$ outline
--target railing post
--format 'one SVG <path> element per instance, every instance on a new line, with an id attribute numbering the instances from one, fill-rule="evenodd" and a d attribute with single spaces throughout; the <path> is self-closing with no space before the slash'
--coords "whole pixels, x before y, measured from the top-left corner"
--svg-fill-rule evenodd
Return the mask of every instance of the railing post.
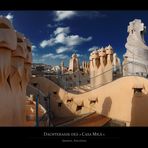
<path id="1" fill-rule="evenodd" d="M 38 112 L 38 107 L 39 99 L 39 95 L 36 95 L 36 127 L 40 126 L 39 125 Z"/>
<path id="2" fill-rule="evenodd" d="M 47 112 L 46 112 L 48 116 L 49 121 L 48 124 L 49 128 L 52 124 L 52 123 L 51 119 L 52 120 L 51 116 L 50 103 L 50 94 L 49 92 L 47 97 L 46 95 L 44 98 L 44 100 L 46 104 L 45 103 L 46 107 Z"/>
<path id="3" fill-rule="evenodd" d="M 51 120 L 51 116 L 50 113 L 51 115 L 50 104 L 50 93 L 48 93 L 48 111 L 49 123 L 49 127 L 51 124 L 50 125 Z"/>
<path id="4" fill-rule="evenodd" d="M 79 78 L 78 85 L 78 92 L 80 88 L 80 71 L 78 71 L 78 80 Z"/>
<path id="5" fill-rule="evenodd" d="M 38 94 L 36 96 L 36 127 L 40 126 L 39 125 L 38 111 L 39 99 L 39 88 L 38 90 L 37 85 L 41 86 L 37 83 L 33 83 L 33 86 L 37 88 L 38 92 Z"/>

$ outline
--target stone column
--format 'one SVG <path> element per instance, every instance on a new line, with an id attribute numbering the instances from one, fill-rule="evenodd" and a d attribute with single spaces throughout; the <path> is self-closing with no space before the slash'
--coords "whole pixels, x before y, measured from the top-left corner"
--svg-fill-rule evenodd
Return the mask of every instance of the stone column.
<path id="1" fill-rule="evenodd" d="M 98 72 L 98 69 L 100 65 L 100 60 L 99 59 L 98 52 L 97 51 L 93 51 L 90 56 L 90 79 L 91 87 L 95 87 L 96 85 L 96 76 Z"/>
<path id="2" fill-rule="evenodd" d="M 17 37 L 17 46 L 16 50 L 12 52 L 11 65 L 10 83 L 12 87 L 12 92 L 15 104 L 15 111 L 14 122 L 16 126 L 23 126 L 25 118 L 25 100 L 26 94 L 22 93 L 24 92 L 24 87 L 22 82 L 24 71 L 24 63 L 26 56 L 26 49 L 25 51 L 26 44 L 24 40 L 24 36 L 21 33 L 17 32 L 16 31 Z"/>
<path id="3" fill-rule="evenodd" d="M 90 71 L 89 69 L 90 73 L 90 82 L 92 88 L 93 86 L 92 76 L 93 77 L 94 77 L 94 73 L 93 70 L 94 72 L 93 68 L 93 64 L 92 53 L 90 55 L 89 61 L 90 59 L 90 69 L 89 67 Z"/>
<path id="4" fill-rule="evenodd" d="M 13 86 L 11 86 L 10 81 L 11 62 L 11 52 L 15 50 L 16 50 L 17 42 L 16 33 L 10 21 L 7 19 L 1 16 L 0 17 L 0 126 L 10 126 L 14 125 L 13 119 L 14 115 L 15 105 L 11 90 Z"/>
<path id="5" fill-rule="evenodd" d="M 104 75 L 106 63 L 107 63 L 105 49 L 104 48 L 100 48 L 102 49 L 98 50 L 100 59 L 100 66 L 98 70 L 98 75 L 100 75 L 96 77 L 97 81 L 96 79 L 97 83 L 97 85 L 98 83 L 100 87 L 101 85 L 105 84 L 105 75 Z"/>
<path id="6" fill-rule="evenodd" d="M 105 48 L 106 53 L 107 57 L 107 63 L 105 67 L 105 71 L 104 76 L 105 74 L 105 80 L 106 82 L 105 83 L 111 82 L 113 78 L 113 71 L 112 70 L 113 66 L 112 62 L 113 64 L 113 50 L 111 46 L 109 44 L 109 46 Z"/>
<path id="7" fill-rule="evenodd" d="M 22 93 L 26 94 L 26 89 L 27 85 L 29 82 L 32 75 L 31 72 L 32 58 L 32 47 L 30 41 L 26 38 L 25 37 L 26 49 L 26 56 L 24 64 L 24 69 L 23 82 L 23 86 L 24 86 L 23 90 L 24 92 Z"/>

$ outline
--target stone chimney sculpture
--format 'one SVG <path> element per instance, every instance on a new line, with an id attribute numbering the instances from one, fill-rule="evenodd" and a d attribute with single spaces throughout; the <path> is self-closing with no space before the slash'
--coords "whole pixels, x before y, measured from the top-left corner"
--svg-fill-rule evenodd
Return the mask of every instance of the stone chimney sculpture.
<path id="1" fill-rule="evenodd" d="M 85 73 L 89 73 L 89 62 L 83 61 L 82 62 L 82 68 Z"/>
<path id="2" fill-rule="evenodd" d="M 144 36 L 145 31 L 146 33 L 146 26 L 145 28 L 144 23 L 142 23 L 140 19 L 135 19 L 135 20 L 129 23 L 128 30 L 127 30 L 129 34 L 127 38 L 127 41 L 125 45 L 126 49 L 127 49 L 125 55 L 124 54 L 124 59 L 123 63 L 125 64 L 126 62 L 126 65 L 123 65 L 123 74 L 125 75 L 129 75 L 134 74 L 143 75 L 147 74 L 148 66 L 148 46 L 145 45 Z"/>
<path id="3" fill-rule="evenodd" d="M 15 105 L 13 98 L 11 88 L 13 87 L 10 85 L 10 81 L 11 63 L 11 55 L 12 51 L 16 50 L 17 42 L 16 32 L 15 31 L 10 21 L 4 17 L 0 16 L 0 126 L 9 126 L 13 124 L 14 111 Z"/>
<path id="4" fill-rule="evenodd" d="M 113 58 L 113 50 L 111 46 L 110 45 L 105 48 L 106 56 L 107 60 L 105 61 L 107 62 L 105 68 L 105 81 L 107 82 L 111 82 L 113 78 L 113 74 L 112 67 L 115 66 L 113 65 L 117 63 L 113 63 L 113 59 L 115 61 L 116 59 L 116 57 Z"/>
<path id="5" fill-rule="evenodd" d="M 26 38 L 25 37 L 26 47 L 26 56 L 24 66 L 24 71 L 23 82 L 24 90 L 25 90 L 24 94 L 26 94 L 26 89 L 24 88 L 26 88 L 28 83 L 30 80 L 31 76 L 31 72 L 32 58 L 32 49 L 31 42 Z"/>
<path id="6" fill-rule="evenodd" d="M 13 27 L 13 26 L 9 20 L 2 16 L 0 16 L 0 126 L 24 126 L 25 112 L 25 108 L 26 86 L 28 82 L 25 78 L 24 84 L 23 81 L 23 76 L 25 69 L 25 59 L 27 59 L 26 44 L 24 38 L 25 38 L 22 34 L 15 31 Z M 31 64 L 31 59 L 30 57 L 29 64 Z M 29 57 L 30 55 L 31 57 L 31 51 L 30 53 Z"/>
<path id="7" fill-rule="evenodd" d="M 23 87 L 22 78 L 23 80 L 24 68 L 24 64 L 26 56 L 26 44 L 24 40 L 25 36 L 18 32 L 16 32 L 17 38 L 17 46 L 16 50 L 12 52 L 11 62 L 11 66 L 10 83 L 12 87 L 13 85 L 12 89 L 12 93 L 14 98 L 15 106 L 15 112 L 14 121 L 17 127 L 18 126 L 22 126 L 24 122 L 25 118 L 25 105 L 24 107 L 25 101 L 25 94 L 23 93 L 25 88 Z"/>
<path id="8" fill-rule="evenodd" d="M 69 63 L 69 71 L 75 72 L 75 71 L 79 70 L 79 63 L 77 55 L 74 53 L 74 55 L 73 53 Z"/>
<path id="9" fill-rule="evenodd" d="M 97 49 L 90 54 L 90 82 L 92 87 L 98 87 L 102 85 L 112 81 L 113 79 L 113 67 L 120 66 L 119 58 L 116 56 L 112 56 L 116 53 L 113 53 L 113 50 L 111 46 L 110 45 L 104 48 L 102 46 L 102 48 L 97 50 Z"/>
<path id="10" fill-rule="evenodd" d="M 98 69 L 100 65 L 100 59 L 98 53 L 98 51 L 96 50 L 94 51 L 90 54 L 90 82 L 92 87 L 94 87 L 96 85 L 95 76 L 98 75 Z"/>

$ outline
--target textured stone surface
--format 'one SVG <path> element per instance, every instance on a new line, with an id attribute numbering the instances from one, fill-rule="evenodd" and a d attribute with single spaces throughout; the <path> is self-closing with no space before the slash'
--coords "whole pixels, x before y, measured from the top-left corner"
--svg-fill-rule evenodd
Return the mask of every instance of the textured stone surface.
<path id="1" fill-rule="evenodd" d="M 135 20 L 129 23 L 128 30 L 127 30 L 129 34 L 127 38 L 127 41 L 125 45 L 126 49 L 127 49 L 125 54 L 124 56 L 124 60 L 123 64 L 125 64 L 131 62 L 133 63 L 129 64 L 127 65 L 129 66 L 124 66 L 123 69 L 123 73 L 124 75 L 133 74 L 146 74 L 148 69 L 148 46 L 145 45 L 144 36 L 145 31 L 146 33 L 146 26 L 145 28 L 144 23 L 142 23 L 140 19 L 135 19 Z"/>
<path id="2" fill-rule="evenodd" d="M 29 74 L 31 70 L 32 53 L 31 52 L 31 44 L 25 41 L 25 38 L 23 34 L 19 33 L 15 30 L 14 30 L 13 26 L 9 20 L 4 17 L 0 16 L 0 113 L 0 126 L 22 126 L 24 125 L 25 117 L 25 109 L 26 87 L 29 80 L 28 72 Z M 29 64 L 29 66 L 25 66 L 25 63 Z M 28 46 L 30 47 L 28 51 Z"/>
<path id="3" fill-rule="evenodd" d="M 97 87 L 112 81 L 113 79 L 113 70 L 116 71 L 120 65 L 120 60 L 117 56 L 115 52 L 114 54 L 112 47 L 110 45 L 104 48 L 103 47 L 100 49 L 93 51 L 90 55 L 90 82 L 92 87 Z"/>

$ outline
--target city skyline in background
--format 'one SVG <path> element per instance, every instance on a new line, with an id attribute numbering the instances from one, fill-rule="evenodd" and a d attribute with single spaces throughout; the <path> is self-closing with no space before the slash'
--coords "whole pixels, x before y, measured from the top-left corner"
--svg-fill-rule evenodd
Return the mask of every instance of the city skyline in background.
<path id="1" fill-rule="evenodd" d="M 130 21 L 132 21 L 135 19 L 141 19 L 145 26 L 148 27 L 148 22 L 147 18 L 148 14 L 148 11 L 102 11 L 90 11 L 0 11 L 0 15 L 5 16 L 12 21 L 14 28 L 17 28 L 17 32 L 21 32 L 32 42 L 32 47 L 33 63 L 43 63 L 51 65 L 59 65 L 63 59 L 64 64 L 68 66 L 69 60 L 72 54 L 75 53 L 77 54 L 80 60 L 80 64 L 84 60 L 88 61 L 89 59 L 90 51 L 91 53 L 94 49 L 108 46 L 109 44 L 113 47 L 114 53 L 115 51 L 122 62 L 124 52 L 126 52 L 125 45 L 128 34 L 127 31 L 127 27 Z M 145 37 L 146 45 L 148 40 L 148 35 L 146 32 Z"/>

